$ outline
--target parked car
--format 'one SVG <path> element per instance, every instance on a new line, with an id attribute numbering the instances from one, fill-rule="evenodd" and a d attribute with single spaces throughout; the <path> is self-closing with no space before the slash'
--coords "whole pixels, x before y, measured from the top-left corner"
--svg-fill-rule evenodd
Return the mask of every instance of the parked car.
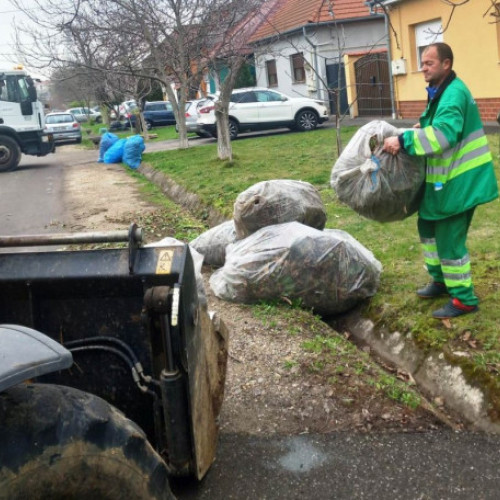
<path id="1" fill-rule="evenodd" d="M 240 132 L 281 128 L 286 127 L 291 129 L 303 131 L 316 129 L 317 125 L 328 120 L 328 109 L 323 101 L 299 97 L 293 98 L 274 90 L 254 87 L 250 88 L 237 89 L 233 91 L 229 108 L 229 127 L 231 138 L 235 139 Z M 206 131 L 215 137 L 217 134 L 214 102 L 199 109 L 198 124 L 202 131 Z"/>
<path id="2" fill-rule="evenodd" d="M 110 113 L 110 119 L 118 119 L 123 120 L 133 113 L 133 112 L 137 107 L 136 101 L 132 99 L 132 100 L 123 101 L 121 104 L 114 106 L 114 109 Z"/>
<path id="3" fill-rule="evenodd" d="M 144 104 L 143 116 L 148 130 L 156 126 L 167 125 L 171 125 L 176 123 L 175 117 L 171 103 L 167 101 L 151 101 Z M 130 113 L 126 116 L 126 120 L 133 126 L 135 126 L 136 117 L 136 113 Z"/>
<path id="4" fill-rule="evenodd" d="M 146 102 L 144 106 L 143 114 L 145 121 L 148 130 L 155 126 L 162 125 L 170 125 L 176 123 L 175 117 L 171 103 L 167 101 L 154 101 L 152 102 Z"/>
<path id="5" fill-rule="evenodd" d="M 102 123 L 102 116 L 100 111 L 96 111 L 87 107 L 77 107 L 75 108 L 71 108 L 65 111 L 74 115 L 78 122 L 94 121 L 97 123 Z"/>
<path id="6" fill-rule="evenodd" d="M 82 139 L 81 125 L 73 114 L 68 112 L 48 113 L 45 118 L 45 129 L 47 133 L 52 133 L 55 141 L 56 142 L 74 141 L 77 143 L 81 143 Z"/>
<path id="7" fill-rule="evenodd" d="M 212 103 L 216 96 L 214 95 L 209 95 L 204 98 L 186 102 L 185 111 L 186 129 L 188 133 L 195 133 L 199 136 L 202 137 L 211 136 L 208 132 L 203 131 L 198 123 L 199 113 L 199 109 Z M 176 132 L 178 132 L 178 126 L 176 123 Z"/>

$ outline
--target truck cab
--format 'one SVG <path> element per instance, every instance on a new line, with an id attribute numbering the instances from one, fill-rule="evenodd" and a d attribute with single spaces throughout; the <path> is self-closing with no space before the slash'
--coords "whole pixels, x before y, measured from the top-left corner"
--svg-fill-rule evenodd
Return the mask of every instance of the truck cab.
<path id="1" fill-rule="evenodd" d="M 24 69 L 15 70 L 0 70 L 0 172 L 13 170 L 18 166 L 22 153 L 30 155 L 43 156 L 56 150 L 52 136 L 44 132 L 44 114 L 43 105 L 37 98 L 37 93 L 33 80 Z"/>

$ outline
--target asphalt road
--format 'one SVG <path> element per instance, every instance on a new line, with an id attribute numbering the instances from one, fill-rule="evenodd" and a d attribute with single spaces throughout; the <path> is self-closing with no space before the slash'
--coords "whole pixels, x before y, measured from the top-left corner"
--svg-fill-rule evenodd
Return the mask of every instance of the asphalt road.
<path id="1" fill-rule="evenodd" d="M 275 436 L 221 435 L 216 461 L 203 482 L 173 481 L 173 490 L 180 500 L 203 499 L 392 499 L 500 499 L 500 437 L 482 434 L 443 432 L 412 434 L 360 434 L 347 432 L 322 435 Z M 96 151 L 82 151 L 61 147 L 56 154 L 43 158 L 23 157 L 19 170 L 1 175 L 0 217 L 3 234 L 60 232 L 59 222 L 65 218 L 62 191 L 64 169 L 96 160 Z"/>
<path id="2" fill-rule="evenodd" d="M 222 434 L 216 461 L 202 483 L 172 482 L 173 492 L 181 500 L 201 499 L 210 500 L 228 499 L 242 500 L 259 499 L 313 500 L 341 499 L 412 500 L 422 499 L 459 500 L 500 499 L 500 437 L 468 433 L 449 432 L 412 434 L 373 434 L 337 433 L 321 435 L 305 434 L 285 437 L 269 436 L 258 437 Z"/>
<path id="3" fill-rule="evenodd" d="M 0 218 L 1 235 L 15 235 L 40 232 L 40 228 L 49 227 L 51 223 L 58 219 L 63 212 L 61 190 L 62 168 L 61 163 L 57 162 L 55 154 L 42 158 L 23 156 L 20 166 L 15 171 L 1 174 Z"/>
<path id="4" fill-rule="evenodd" d="M 75 165 L 96 161 L 98 152 L 85 150 L 78 150 L 70 146 L 58 146 L 55 153 L 42 157 L 23 155 L 19 167 L 14 171 L 0 174 L 1 184 L 0 209 L 0 235 L 38 234 L 48 232 L 61 232 L 61 225 L 64 219 L 65 208 L 63 201 L 63 190 L 64 168 Z"/>

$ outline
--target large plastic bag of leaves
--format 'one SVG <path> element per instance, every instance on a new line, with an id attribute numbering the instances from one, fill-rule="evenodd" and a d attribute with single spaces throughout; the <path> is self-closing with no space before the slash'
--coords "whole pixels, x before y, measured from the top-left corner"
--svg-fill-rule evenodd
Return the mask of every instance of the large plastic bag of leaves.
<path id="1" fill-rule="evenodd" d="M 271 225 L 294 221 L 319 229 L 323 229 L 326 221 L 326 210 L 318 192 L 310 183 L 292 180 L 270 180 L 257 183 L 237 196 L 234 206 L 234 217 L 237 239 L 244 238 L 261 228 Z"/>
<path id="2" fill-rule="evenodd" d="M 207 307 L 207 301 L 205 289 L 203 281 L 202 272 L 201 273 L 204 258 L 201 254 L 191 247 L 189 247 L 193 262 L 195 274 L 199 302 L 203 307 Z M 184 246 L 184 243 L 172 237 L 166 237 L 161 240 L 144 245 L 146 247 L 178 246 Z"/>
<path id="3" fill-rule="evenodd" d="M 119 140 L 119 137 L 114 134 L 107 132 L 102 135 L 100 142 L 98 163 L 99 161 L 100 163 L 104 162 L 104 156 L 106 152 L 113 144 Z"/>
<path id="4" fill-rule="evenodd" d="M 204 256 L 204 264 L 220 267 L 224 265 L 227 246 L 236 240 L 236 235 L 234 221 L 230 220 L 222 223 L 206 231 L 190 242 L 190 246 L 195 249 Z"/>
<path id="5" fill-rule="evenodd" d="M 374 295 L 378 287 L 381 269 L 380 263 L 366 251 L 360 251 L 359 244 L 353 245 L 350 238 L 346 238 L 340 233 L 334 234 L 317 230 L 297 222 L 292 222 L 263 228 L 246 238 L 228 246 L 225 265 L 213 273 L 210 279 L 210 286 L 218 297 L 229 301 L 249 304 L 286 297 L 292 300 L 300 300 L 302 306 L 324 316 L 337 314 L 349 309 L 364 299 Z"/>
<path id="6" fill-rule="evenodd" d="M 104 157 L 104 163 L 108 164 L 117 163 L 121 163 L 122 161 L 123 155 L 126 139 L 124 138 L 120 139 L 112 144 L 109 149 L 105 152 Z"/>
<path id="7" fill-rule="evenodd" d="M 123 158 L 123 162 L 131 168 L 136 169 L 140 166 L 142 159 L 142 153 L 145 149 L 144 139 L 139 135 L 135 135 L 128 138 L 124 145 Z"/>
<path id="8" fill-rule="evenodd" d="M 336 162 L 331 173 L 331 184 L 341 201 L 363 216 L 381 222 L 402 220 L 417 211 L 423 193 L 425 173 L 424 159 L 412 157 L 403 152 L 393 155 L 382 151 L 383 142 L 386 137 L 397 135 L 403 131 L 383 121 L 372 121 L 359 129 L 352 138 Z"/>
<path id="9" fill-rule="evenodd" d="M 347 232 L 339 229 L 333 229 L 325 228 L 324 233 L 332 237 L 337 239 L 342 240 L 349 244 L 365 257 L 368 262 L 372 262 L 374 266 L 378 268 L 379 272 L 383 271 L 382 270 L 382 264 L 377 260 L 372 252 L 357 240 L 353 236 Z"/>

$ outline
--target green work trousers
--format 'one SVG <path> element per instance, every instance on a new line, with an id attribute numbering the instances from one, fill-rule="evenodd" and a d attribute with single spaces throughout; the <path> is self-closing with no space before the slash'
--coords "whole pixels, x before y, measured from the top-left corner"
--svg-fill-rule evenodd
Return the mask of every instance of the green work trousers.
<path id="1" fill-rule="evenodd" d="M 479 301 L 475 294 L 472 281 L 470 260 L 466 245 L 467 234 L 475 209 L 473 208 L 465 212 L 440 220 L 428 220 L 418 217 L 418 230 L 424 254 L 424 259 L 429 273 L 434 281 L 445 284 L 451 297 L 456 298 L 466 305 L 472 306 L 477 305 Z"/>

